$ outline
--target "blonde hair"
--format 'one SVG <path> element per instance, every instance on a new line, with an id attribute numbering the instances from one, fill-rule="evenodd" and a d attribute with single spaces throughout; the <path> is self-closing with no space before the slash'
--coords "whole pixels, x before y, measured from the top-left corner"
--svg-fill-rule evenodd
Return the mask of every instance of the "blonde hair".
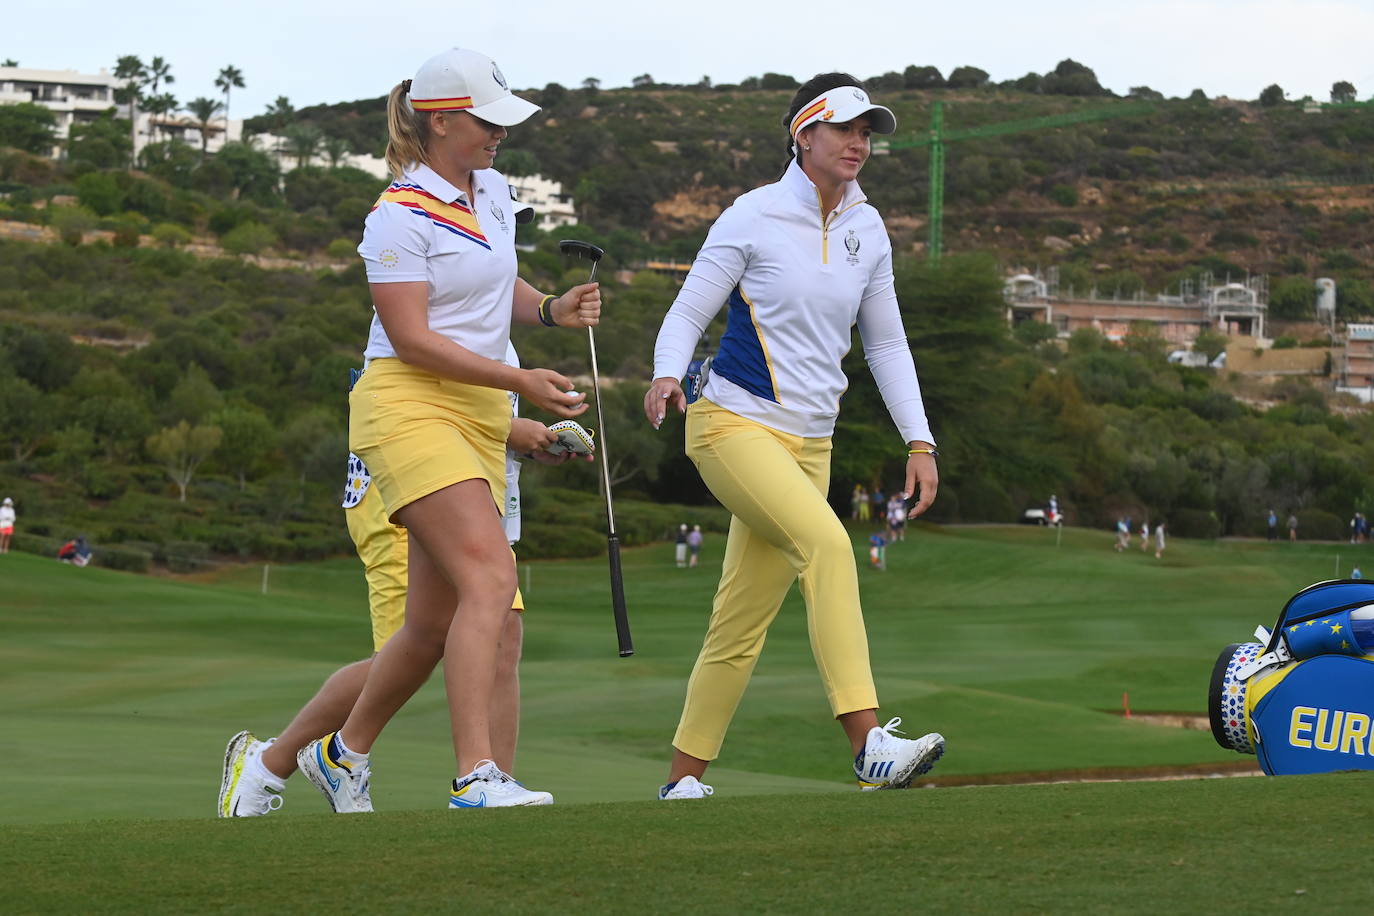
<path id="1" fill-rule="evenodd" d="M 406 170 L 420 164 L 428 164 L 427 143 L 429 139 L 429 113 L 412 110 L 406 98 L 412 81 L 406 80 L 392 88 L 387 100 L 388 142 L 385 153 L 385 161 L 393 177 L 399 180 Z"/>

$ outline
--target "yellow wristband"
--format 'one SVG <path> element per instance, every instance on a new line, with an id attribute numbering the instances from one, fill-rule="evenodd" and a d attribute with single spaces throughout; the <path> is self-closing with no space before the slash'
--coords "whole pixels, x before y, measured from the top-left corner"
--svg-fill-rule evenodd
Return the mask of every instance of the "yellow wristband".
<path id="1" fill-rule="evenodd" d="M 922 448 L 909 450 L 908 455 L 912 456 L 920 454 L 927 454 L 934 458 L 938 457 L 939 451 L 933 448 Z"/>
<path id="2" fill-rule="evenodd" d="M 538 316 L 540 321 L 543 325 L 551 327 L 556 326 L 556 322 L 552 316 L 550 305 L 558 297 L 551 294 L 543 297 L 538 308 Z"/>

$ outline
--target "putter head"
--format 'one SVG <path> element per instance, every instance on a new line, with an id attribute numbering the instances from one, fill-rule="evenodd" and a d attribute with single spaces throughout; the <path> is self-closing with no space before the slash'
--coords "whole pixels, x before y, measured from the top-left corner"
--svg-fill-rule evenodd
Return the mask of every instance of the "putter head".
<path id="1" fill-rule="evenodd" d="M 584 241 L 572 240 L 560 240 L 559 245 L 560 252 L 566 255 L 574 255 L 580 258 L 586 258 L 595 263 L 600 261 L 604 254 L 603 249 Z"/>

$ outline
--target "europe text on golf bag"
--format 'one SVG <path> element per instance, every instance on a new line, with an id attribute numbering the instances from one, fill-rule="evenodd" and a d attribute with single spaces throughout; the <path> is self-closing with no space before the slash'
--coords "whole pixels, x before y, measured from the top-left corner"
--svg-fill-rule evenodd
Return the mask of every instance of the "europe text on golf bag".
<path id="1" fill-rule="evenodd" d="M 1285 605 L 1272 632 L 1261 626 L 1254 635 L 1259 642 L 1233 644 L 1222 651 L 1213 672 L 1209 695 L 1209 711 L 1213 735 L 1222 747 L 1257 755 L 1262 770 L 1271 775 L 1327 772 L 1341 770 L 1374 770 L 1374 583 L 1361 580 L 1335 580 L 1315 584 L 1293 596 Z"/>

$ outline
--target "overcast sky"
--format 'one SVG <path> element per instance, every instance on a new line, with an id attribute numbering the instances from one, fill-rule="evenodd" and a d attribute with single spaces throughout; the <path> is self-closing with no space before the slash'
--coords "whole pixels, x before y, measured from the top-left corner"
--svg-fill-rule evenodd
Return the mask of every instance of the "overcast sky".
<path id="1" fill-rule="evenodd" d="M 43 0 L 41 15 L 8 15 L 0 35 L 0 54 L 28 67 L 98 72 L 124 54 L 161 55 L 171 63 L 176 81 L 171 88 L 183 104 L 197 95 L 216 96 L 213 79 L 226 63 L 243 70 L 247 86 L 232 95 L 232 117 L 258 115 L 276 96 L 286 95 L 296 107 L 380 96 L 434 53 L 453 45 L 472 47 L 494 57 L 514 88 L 540 87 L 552 81 L 573 87 L 592 75 L 606 88 L 626 85 L 643 72 L 662 82 L 695 83 L 705 74 L 719 84 L 770 71 L 805 77 L 837 68 L 865 78 L 914 63 L 935 65 L 945 74 L 958 65 L 977 65 L 998 81 L 1047 70 L 1068 56 L 1094 69 L 1103 85 L 1119 94 L 1143 84 L 1175 97 L 1201 87 L 1208 95 L 1253 99 L 1275 81 L 1294 99 L 1307 95 L 1326 101 L 1333 81 L 1350 80 L 1363 101 L 1374 94 L 1374 0 L 967 0 L 935 3 L 906 0 L 759 3 L 748 0 L 695 0 L 667 5 L 644 0 L 489 3 L 416 1 L 398 5 L 358 0 L 245 0 L 225 4 L 92 0 Z"/>

